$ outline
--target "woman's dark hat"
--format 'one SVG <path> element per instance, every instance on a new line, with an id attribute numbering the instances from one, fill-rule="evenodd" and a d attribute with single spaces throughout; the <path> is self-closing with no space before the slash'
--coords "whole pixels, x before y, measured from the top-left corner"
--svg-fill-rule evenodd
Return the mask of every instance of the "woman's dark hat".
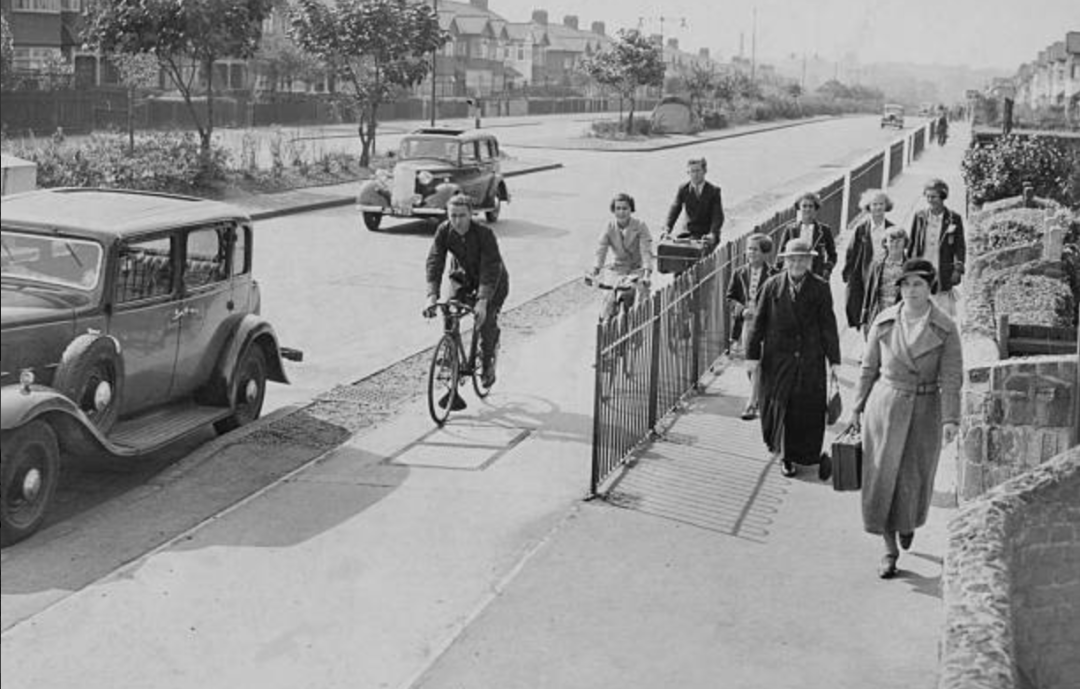
<path id="1" fill-rule="evenodd" d="M 913 258 L 905 261 L 902 269 L 902 273 L 896 280 L 897 287 L 907 278 L 911 276 L 917 276 L 923 278 L 932 288 L 936 283 L 937 276 L 935 267 L 930 261 L 920 258 Z"/>

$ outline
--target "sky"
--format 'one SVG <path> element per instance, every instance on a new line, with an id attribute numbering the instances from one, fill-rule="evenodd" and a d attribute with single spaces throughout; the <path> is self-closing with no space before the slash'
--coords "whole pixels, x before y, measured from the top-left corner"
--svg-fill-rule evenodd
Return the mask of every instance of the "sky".
<path id="1" fill-rule="evenodd" d="M 750 57 L 755 9 L 757 57 L 764 61 L 794 55 L 836 60 L 855 52 L 860 63 L 889 62 L 960 65 L 1013 71 L 1051 43 L 1064 39 L 1067 30 L 1080 31 L 1080 0 L 652 0 L 489 0 L 489 8 L 510 21 L 528 21 L 534 9 L 546 9 L 552 22 L 562 22 L 564 15 L 578 15 L 580 28 L 588 28 L 593 21 L 605 21 L 609 36 L 619 28 L 639 28 L 646 34 L 661 34 L 666 38 L 678 37 L 680 48 L 692 53 L 705 46 L 725 61 L 739 54 L 740 33 L 743 37 L 745 57 Z"/>

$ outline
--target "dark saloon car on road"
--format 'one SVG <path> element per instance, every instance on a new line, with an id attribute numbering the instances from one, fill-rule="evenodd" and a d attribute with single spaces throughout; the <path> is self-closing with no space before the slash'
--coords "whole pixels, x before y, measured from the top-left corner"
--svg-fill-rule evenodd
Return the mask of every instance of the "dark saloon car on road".
<path id="1" fill-rule="evenodd" d="M 363 183 L 359 192 L 358 207 L 367 228 L 375 232 L 379 229 L 383 216 L 440 220 L 446 216 L 446 201 L 455 194 L 463 193 L 472 198 L 474 211 L 484 212 L 488 223 L 498 220 L 502 203 L 509 201 L 509 194 L 500 170 L 500 150 L 496 137 L 488 131 L 441 128 L 424 128 L 405 135 L 400 144 L 392 172 L 380 171 L 374 178 Z"/>
<path id="2" fill-rule="evenodd" d="M 0 357 L 0 427 L 2 494 L 0 501 L 0 540 L 5 546 L 31 535 L 42 524 L 57 486 L 61 458 L 108 457 L 114 464 L 131 464 L 149 452 L 210 423 L 221 433 L 255 420 L 261 412 L 267 380 L 287 383 L 281 356 L 299 356 L 280 347 L 272 326 L 260 316 L 260 292 L 252 273 L 252 223 L 244 213 L 228 205 L 190 197 L 114 190 L 59 189 L 6 196 L 0 202 L 2 353 Z"/>

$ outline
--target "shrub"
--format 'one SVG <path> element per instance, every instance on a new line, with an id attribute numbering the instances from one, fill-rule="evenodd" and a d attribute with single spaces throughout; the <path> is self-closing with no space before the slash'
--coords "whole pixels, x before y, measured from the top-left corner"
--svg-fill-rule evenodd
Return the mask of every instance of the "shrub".
<path id="1" fill-rule="evenodd" d="M 1047 137 L 1009 135 L 997 138 L 989 145 L 968 149 L 962 162 L 962 173 L 973 202 L 979 204 L 1022 194 L 1024 182 L 1031 182 L 1036 195 L 1050 198 L 1065 203 L 1077 203 L 1070 196 L 1070 178 L 1075 176 L 1075 166 L 1080 164 L 1080 155 L 1067 149 L 1061 141 Z"/>
<path id="2" fill-rule="evenodd" d="M 973 223 L 972 246 L 976 253 L 982 253 L 1017 245 L 1040 241 L 1043 234 L 1045 225 L 1045 218 L 1043 209 L 1027 208 L 1017 208 L 997 212 L 987 216 L 980 216 L 977 222 Z"/>
<path id="3" fill-rule="evenodd" d="M 702 120 L 704 128 L 709 129 L 722 129 L 728 126 L 727 118 L 725 116 L 722 112 L 715 110 L 709 110 L 704 113 Z"/>
<path id="4" fill-rule="evenodd" d="M 1066 327 L 1075 323 L 1076 303 L 1069 286 L 1060 280 L 1045 276 L 1013 273 L 1002 278 L 994 291 L 993 300 L 995 315 L 1008 315 L 1010 324 L 1023 325 L 1038 325 L 1054 327 Z"/>
<path id="5" fill-rule="evenodd" d="M 622 122 L 615 120 L 598 120 L 591 123 L 590 127 L 592 136 L 599 138 L 616 139 L 624 138 L 628 136 L 649 136 L 651 132 L 651 120 L 647 114 L 636 113 L 633 122 L 633 131 L 628 134 L 625 118 Z"/>
<path id="6" fill-rule="evenodd" d="M 134 151 L 129 155 L 127 137 L 119 134 L 97 134 L 77 145 L 48 141 L 35 145 L 20 144 L 13 147 L 13 154 L 37 164 L 37 186 L 45 188 L 65 186 L 88 187 L 111 187 L 143 190 L 188 193 L 208 186 L 213 182 L 224 178 L 229 153 L 219 147 L 212 148 L 210 157 L 204 164 L 198 139 L 191 133 L 158 133 L 136 137 Z"/>

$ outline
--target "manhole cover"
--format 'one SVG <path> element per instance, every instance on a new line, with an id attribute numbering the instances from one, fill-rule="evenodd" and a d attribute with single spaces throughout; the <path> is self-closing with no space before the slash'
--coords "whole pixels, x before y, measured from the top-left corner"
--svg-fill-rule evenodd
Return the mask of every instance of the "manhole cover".
<path id="1" fill-rule="evenodd" d="M 452 422 L 446 426 L 435 429 L 416 441 L 406 446 L 387 461 L 391 464 L 418 467 L 474 471 L 483 470 L 531 434 L 531 429 L 491 424 L 456 424 Z"/>

